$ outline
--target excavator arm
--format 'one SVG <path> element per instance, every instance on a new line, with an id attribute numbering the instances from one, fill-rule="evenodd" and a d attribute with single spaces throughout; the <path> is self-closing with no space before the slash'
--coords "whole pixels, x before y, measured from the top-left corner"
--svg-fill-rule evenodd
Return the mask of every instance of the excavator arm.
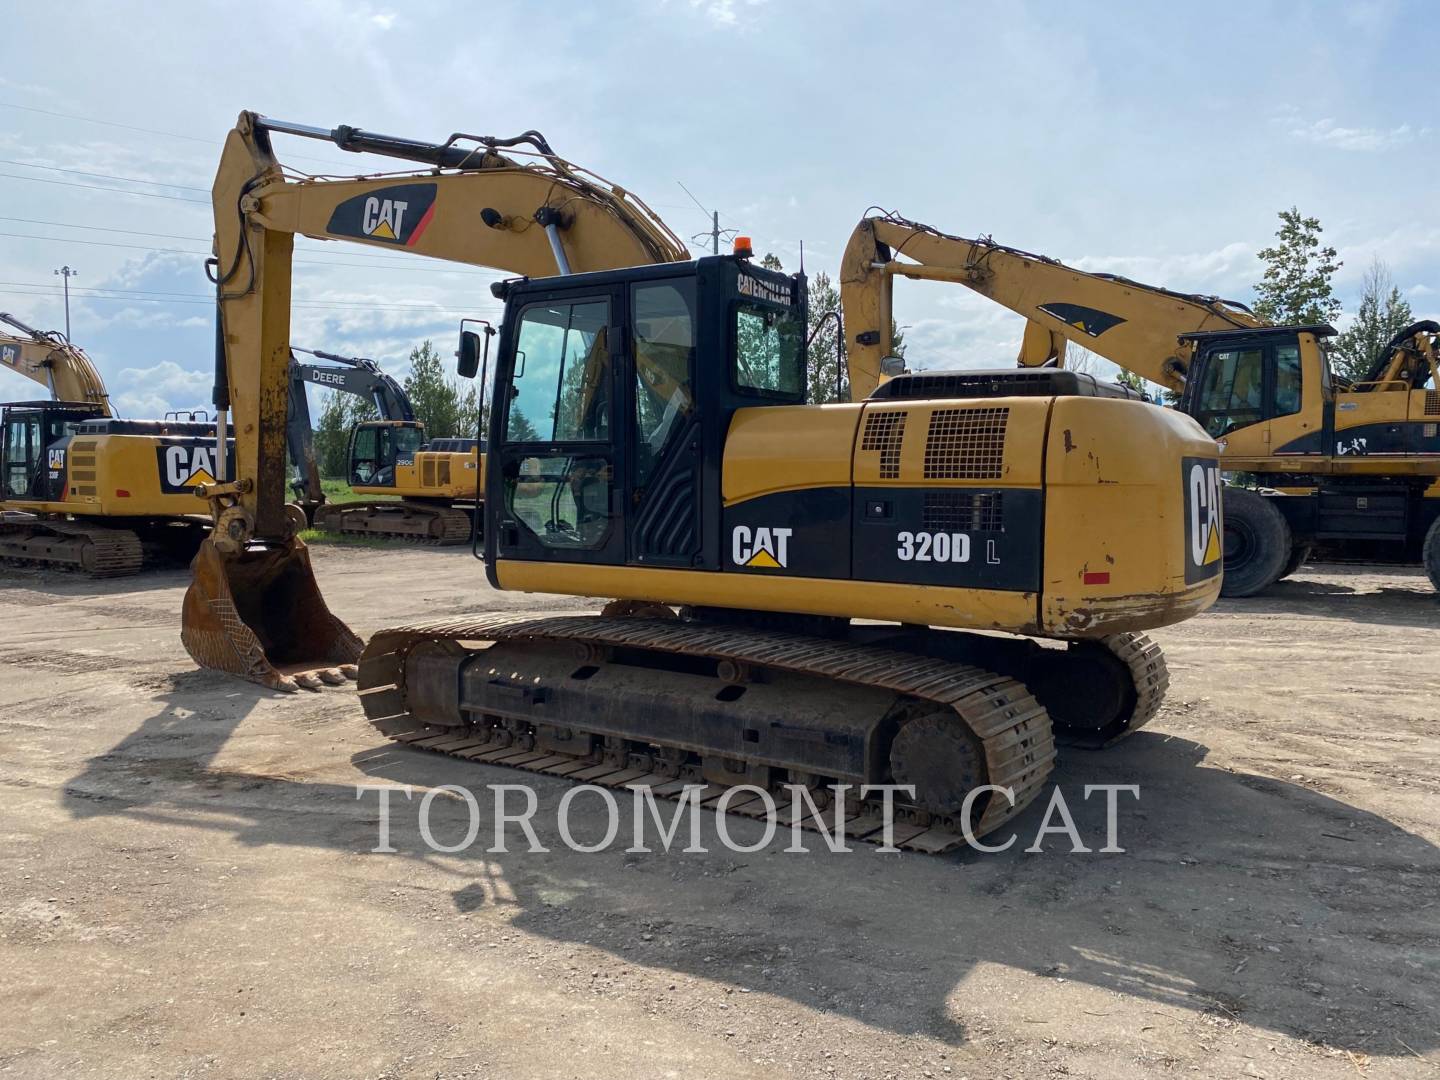
<path id="1" fill-rule="evenodd" d="M 91 404 L 99 407 L 106 418 L 113 415 L 105 385 L 96 367 L 86 354 L 59 332 L 35 330 L 10 314 L 0 313 L 0 321 L 12 328 L 16 333 L 0 332 L 0 365 L 46 386 L 54 400 Z"/>
<path id="2" fill-rule="evenodd" d="M 686 248 L 652 211 L 630 193 L 558 157 L 536 131 L 508 139 L 457 134 L 436 145 L 342 127 L 331 130 L 276 121 L 245 111 L 227 138 L 213 189 L 218 320 L 216 370 L 217 440 L 234 428 L 236 475 L 204 488 L 216 525 L 196 560 L 194 582 L 187 594 L 183 638 L 195 660 L 286 690 L 351 673 L 345 666 L 358 652 L 358 639 L 326 610 L 285 507 L 286 420 L 289 396 L 291 268 L 294 234 L 359 243 L 523 275 L 549 275 L 684 260 Z M 279 163 L 270 140 L 279 133 L 327 141 L 343 150 L 387 155 L 426 167 L 425 171 L 365 177 L 296 176 Z"/>
<path id="3" fill-rule="evenodd" d="M 290 391 L 287 425 L 287 442 L 290 458 L 300 472 L 297 492 L 308 519 L 325 500 L 314 450 L 312 424 L 306 385 L 313 384 L 330 390 L 348 393 L 369 400 L 383 420 L 413 422 L 415 418 L 413 407 L 402 386 L 373 360 L 293 347 L 290 365 Z M 329 362 L 328 366 L 298 360 L 293 353 L 302 353 Z"/>
<path id="4" fill-rule="evenodd" d="M 1189 355 L 1181 334 L 1267 325 L 1241 304 L 1215 297 L 1174 292 L 1116 276 L 1080 271 L 1048 258 L 980 239 L 956 237 L 894 215 L 863 218 L 852 234 L 842 262 L 841 289 L 852 397 L 868 395 L 888 372 L 891 349 L 891 298 L 894 276 L 959 283 L 1027 318 L 1019 359 L 1021 367 L 1062 363 L 1067 342 L 1074 342 L 1147 379 L 1178 391 L 1184 384 Z"/>

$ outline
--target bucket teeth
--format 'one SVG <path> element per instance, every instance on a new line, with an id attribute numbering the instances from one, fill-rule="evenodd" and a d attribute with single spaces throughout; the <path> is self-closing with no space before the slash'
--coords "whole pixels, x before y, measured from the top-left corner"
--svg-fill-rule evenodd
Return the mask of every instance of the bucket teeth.
<path id="1" fill-rule="evenodd" d="M 182 615 L 182 643 L 200 667 L 232 673 L 272 689 L 290 692 L 343 682 L 359 657 L 364 643 L 328 609 L 314 579 L 307 548 L 297 537 L 283 544 L 230 553 L 220 551 L 209 538 L 202 543 L 192 564 L 192 581 L 186 593 Z"/>

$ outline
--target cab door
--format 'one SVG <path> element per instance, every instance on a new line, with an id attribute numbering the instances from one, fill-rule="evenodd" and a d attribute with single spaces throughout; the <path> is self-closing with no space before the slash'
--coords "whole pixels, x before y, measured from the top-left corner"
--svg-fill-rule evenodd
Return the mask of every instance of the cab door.
<path id="1" fill-rule="evenodd" d="M 622 406 L 633 422 L 627 424 L 627 562 L 637 565 L 689 568 L 700 564 L 702 547 L 701 483 L 702 434 L 696 387 L 697 280 L 693 275 L 635 282 L 628 287 L 628 374 L 623 378 L 628 391 Z"/>
<path id="2" fill-rule="evenodd" d="M 43 483 L 42 464 L 40 460 L 42 446 L 41 413 L 6 410 L 4 418 L 3 467 L 3 490 L 0 494 L 4 499 L 42 499 L 43 492 L 35 489 L 35 485 Z"/>
<path id="3" fill-rule="evenodd" d="M 1187 410 L 1211 437 L 1222 443 L 1225 458 L 1261 459 L 1279 455 L 1318 455 L 1323 452 L 1323 380 L 1318 355 L 1306 358 L 1297 339 L 1271 335 L 1217 343 L 1204 352 L 1199 362 L 1194 393 L 1187 400 Z"/>
<path id="4" fill-rule="evenodd" d="M 623 442 L 617 435 L 617 403 L 628 398 L 619 378 L 623 368 L 625 291 L 617 286 L 536 294 L 508 316 L 497 373 L 496 426 L 491 445 L 498 448 L 498 468 L 488 465 L 487 518 L 494 523 L 495 553 L 500 559 L 622 564 L 627 560 L 623 505 L 625 457 Z"/>

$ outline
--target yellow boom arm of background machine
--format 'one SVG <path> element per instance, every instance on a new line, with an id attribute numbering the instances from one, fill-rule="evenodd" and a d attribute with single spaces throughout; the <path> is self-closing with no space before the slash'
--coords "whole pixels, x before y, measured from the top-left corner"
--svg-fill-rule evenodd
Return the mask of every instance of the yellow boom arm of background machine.
<path id="1" fill-rule="evenodd" d="M 1189 333 L 1267 325 L 1242 305 L 1215 297 L 1178 293 L 1114 276 L 1080 271 L 1048 258 L 980 239 L 956 237 L 894 215 L 865 217 L 853 232 L 842 261 L 841 290 L 853 400 L 870 393 L 881 379 L 881 362 L 891 351 L 891 298 L 894 276 L 960 283 L 1028 319 L 1018 362 L 1024 367 L 1063 362 L 1066 341 L 1074 342 L 1147 379 L 1178 391 L 1184 384 L 1187 361 L 1179 336 Z"/>
<path id="2" fill-rule="evenodd" d="M 538 132 L 506 140 L 457 135 L 443 144 L 424 144 L 342 128 L 330 131 L 273 121 L 246 111 L 228 137 L 213 191 L 223 349 L 236 451 L 236 474 L 229 495 L 245 513 L 238 523 L 246 537 L 277 538 L 285 536 L 285 433 L 293 234 L 348 241 L 531 276 L 590 271 L 687 259 L 685 246 L 649 208 L 631 194 L 555 156 Z M 432 171 L 371 178 L 287 178 L 270 147 L 271 132 L 325 139 L 345 149 L 389 155 L 432 165 Z M 495 149 L 524 143 L 535 147 L 534 161 L 520 163 Z"/>
<path id="3" fill-rule="evenodd" d="M 14 328 L 18 333 L 0 333 L 0 365 L 46 386 L 54 400 L 96 404 L 107 418 L 112 412 L 106 388 L 98 370 L 83 350 L 71 343 L 60 332 L 35 330 L 10 314 L 0 313 L 0 321 Z"/>

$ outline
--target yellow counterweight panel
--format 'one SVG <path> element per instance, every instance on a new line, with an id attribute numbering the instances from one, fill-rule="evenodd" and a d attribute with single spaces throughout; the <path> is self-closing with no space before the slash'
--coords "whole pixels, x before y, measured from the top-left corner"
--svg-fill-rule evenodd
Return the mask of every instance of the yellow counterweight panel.
<path id="1" fill-rule="evenodd" d="M 10 508 L 49 513 L 115 517 L 163 517 L 208 516 L 208 504 L 194 494 L 195 485 L 212 482 L 213 448 L 200 443 L 197 447 L 147 436 L 127 435 L 78 436 L 69 443 L 66 466 L 66 497 L 61 501 L 6 500 Z"/>
<path id="2" fill-rule="evenodd" d="M 1046 518 L 1041 620 L 1049 632 L 1089 635 L 1178 622 L 1209 606 L 1219 593 L 1222 538 L 1218 508 L 1209 513 L 1208 501 L 1218 493 L 1219 480 L 1215 445 L 1187 416 L 1159 407 L 1139 409 L 1130 401 L 1063 396 L 1054 400 L 1046 459 Z M 1186 489 L 1191 478 L 1174 464 L 1185 457 L 1203 462 L 1205 485 L 1192 514 L 1187 514 Z M 1203 554 L 1198 565 L 1214 568 L 1212 577 L 1186 584 L 1191 545 Z"/>
<path id="3" fill-rule="evenodd" d="M 702 571 L 504 560 L 497 563 L 496 570 L 501 589 L 653 601 L 672 604 L 731 607 L 909 623 L 1035 633 L 1035 595 L 1028 593 L 795 577 L 777 577 Z"/>
<path id="4" fill-rule="evenodd" d="M 774 406 L 739 410 L 734 414 L 726 440 L 722 473 L 722 495 L 726 506 L 763 495 L 819 487 L 842 487 L 850 485 L 856 427 L 864 405 L 858 404 L 818 406 Z"/>
<path id="5" fill-rule="evenodd" d="M 483 475 L 484 455 L 473 451 L 467 453 L 416 451 L 412 463 L 395 465 L 395 484 L 391 486 L 375 486 L 357 485 L 352 488 L 358 494 L 456 501 L 473 501 L 476 496 L 477 475 Z"/>

